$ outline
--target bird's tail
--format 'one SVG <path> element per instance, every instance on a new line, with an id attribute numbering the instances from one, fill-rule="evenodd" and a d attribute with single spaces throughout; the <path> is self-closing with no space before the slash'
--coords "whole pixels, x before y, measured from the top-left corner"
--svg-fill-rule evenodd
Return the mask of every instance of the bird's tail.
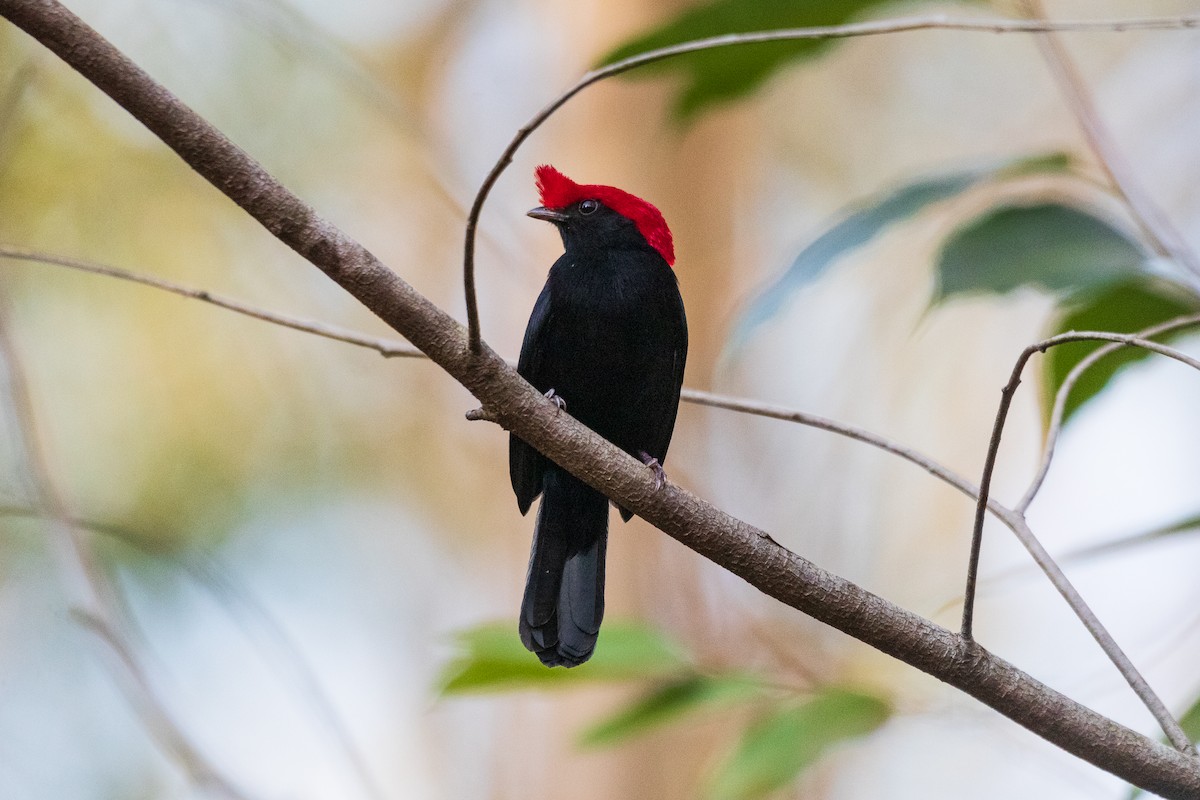
<path id="1" fill-rule="evenodd" d="M 604 611 L 604 584 L 608 513 L 608 499 L 566 472 L 552 468 L 546 471 L 541 502 L 536 523 L 519 627 L 522 643 L 548 666 L 576 666 L 588 660 L 594 649 Z"/>

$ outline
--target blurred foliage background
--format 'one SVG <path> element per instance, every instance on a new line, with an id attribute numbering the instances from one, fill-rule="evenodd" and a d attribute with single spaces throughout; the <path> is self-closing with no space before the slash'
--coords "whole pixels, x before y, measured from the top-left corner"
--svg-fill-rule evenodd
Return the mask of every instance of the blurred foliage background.
<path id="1" fill-rule="evenodd" d="M 596 662 L 570 674 L 533 669 L 514 632 L 532 522 L 515 512 L 500 430 L 462 420 L 473 399 L 426 362 L 393 360 L 138 286 L 34 262 L 0 257 L 3 407 L 0 438 L 0 798 L 220 797 L 191 778 L 145 723 L 112 650 L 73 614 L 82 591 L 36 510 L 39 489 L 24 437 L 30 427 L 68 513 L 82 520 L 126 634 L 158 698 L 195 748 L 247 797 L 512 798 L 560 793 L 585 800 L 632 797 L 1125 797 L 1128 789 L 932 680 L 773 603 L 637 520 L 612 526 L 607 623 Z M 1030 36 L 929 32 L 706 53 L 592 87 L 537 132 L 498 184 L 481 222 L 479 287 L 485 338 L 511 356 L 558 244 L 552 231 L 522 216 L 534 202 L 532 167 L 549 161 L 580 180 L 617 184 L 657 203 L 673 226 L 693 342 L 686 385 L 802 408 L 882 432 L 977 480 L 1000 388 L 1020 348 L 1057 329 L 1112 326 L 1132 330 L 1200 307 L 1196 280 L 1154 251 L 1097 166 Z M 382 0 L 79 0 L 69 6 L 437 304 L 461 316 L 460 256 L 464 211 L 478 182 L 520 124 L 591 65 L 652 46 L 717 33 L 935 11 L 970 17 L 1018 14 L 1008 3 L 736 2 Z M 6 23 L 0 26 L 0 246 L 87 259 L 185 283 L 265 307 L 383 335 L 387 330 L 322 276 L 263 232 L 91 86 Z M 1200 380 L 1179 364 L 1144 358 L 1083 388 L 1031 523 L 1054 553 L 1157 533 L 1066 562 L 1069 574 L 1166 701 L 1181 714 L 1200 696 L 1197 555 Z M 973 504 L 901 460 L 817 430 L 685 405 L 667 466 L 673 478 L 813 560 L 941 624 L 955 625 Z M 1200 248 L 1200 33 L 1176 31 L 1063 36 L 1123 154 L 1194 250 Z M 987 647 L 1097 710 L 1153 735 L 1155 724 L 1004 529 L 988 527 L 976 634 Z M 996 476 L 995 495 L 1012 501 L 1029 481 L 1042 443 L 1047 393 L 1081 354 L 1037 366 L 1016 402 Z M 1197 3 L 1060 0 L 1047 5 L 1054 18 L 1197 13 Z M 25 386 L 33 412 L 24 419 L 14 398 Z M 1173 344 L 1196 353 L 1195 334 Z"/>

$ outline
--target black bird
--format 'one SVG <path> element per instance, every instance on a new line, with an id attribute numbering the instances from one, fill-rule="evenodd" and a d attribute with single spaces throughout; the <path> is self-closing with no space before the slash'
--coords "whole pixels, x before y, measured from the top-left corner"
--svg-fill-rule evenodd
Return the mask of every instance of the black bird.
<path id="1" fill-rule="evenodd" d="M 686 319 L 675 273 L 672 235 L 657 207 L 610 185 L 579 185 L 548 165 L 535 170 L 542 205 L 528 215 L 557 225 L 566 251 L 553 265 L 530 318 L 520 354 L 518 372 L 577 419 L 655 470 L 660 480 L 677 413 L 687 349 Z M 522 515 L 540 493 L 542 499 L 536 523 L 519 627 L 522 643 L 548 666 L 578 666 L 593 654 L 602 618 L 609 499 L 566 472 L 516 436 L 510 437 L 510 476 Z M 632 512 L 618 509 L 627 522 Z"/>

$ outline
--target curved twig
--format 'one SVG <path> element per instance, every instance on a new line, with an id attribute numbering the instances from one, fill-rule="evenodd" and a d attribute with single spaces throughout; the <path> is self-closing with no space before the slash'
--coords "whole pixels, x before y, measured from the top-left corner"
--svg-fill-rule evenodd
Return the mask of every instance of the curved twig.
<path id="1" fill-rule="evenodd" d="M 742 398 L 719 395 L 697 390 L 684 388 L 680 399 L 694 404 L 801 424 L 813 428 L 829 431 L 872 446 L 893 454 L 918 466 L 972 499 L 978 498 L 978 488 L 967 479 L 923 453 L 862 428 L 815 414 L 794 409 Z M 995 513 L 1001 509 L 997 506 L 989 506 Z"/>
<path id="2" fill-rule="evenodd" d="M 1037 473 L 1022 498 L 1015 506 L 1016 511 L 1023 514 L 1035 499 L 1048 473 L 1062 427 L 1066 403 L 1070 393 L 1083 373 L 1100 360 L 1125 346 L 1125 342 L 1115 342 L 1094 350 L 1072 368 L 1057 391 L 1055 398 L 1042 456 Z M 1200 325 L 1200 314 L 1178 317 L 1139 332 L 1138 337 L 1144 339 L 1195 325 Z"/>
<path id="3" fill-rule="evenodd" d="M 1129 335 L 1105 332 L 1066 332 L 1026 347 L 1017 359 L 1007 384 L 1003 387 L 1001 401 L 997 411 L 982 474 L 973 529 L 965 592 L 961 634 L 967 638 L 971 638 L 973 622 L 973 607 L 979 555 L 981 546 L 983 522 L 986 513 L 991 481 L 1007 415 L 1014 394 L 1020 383 L 1024 367 L 1031 355 L 1061 344 L 1084 341 L 1104 341 L 1116 343 L 1116 346 L 1136 346 L 1175 359 L 1200 371 L 1200 361 L 1182 352 L 1134 334 Z"/>
<path id="4" fill-rule="evenodd" d="M 480 185 L 468 214 L 465 230 L 463 270 L 469 349 L 472 354 L 480 353 L 481 336 L 475 284 L 475 236 L 482 208 L 492 188 L 523 142 L 554 113 L 582 90 L 595 83 L 645 65 L 694 52 L 734 46 L 796 40 L 845 38 L 935 29 L 995 33 L 1043 33 L 1055 31 L 1094 32 L 1120 32 L 1130 30 L 1156 30 L 1200 28 L 1200 15 L 1173 17 L 1148 17 L 1119 20 L 1085 20 L 1063 21 L 993 19 L 985 20 L 961 20 L 942 15 L 927 15 L 822 27 L 800 28 L 720 35 L 647 51 L 587 72 L 578 81 L 541 109 L 516 133 Z"/>

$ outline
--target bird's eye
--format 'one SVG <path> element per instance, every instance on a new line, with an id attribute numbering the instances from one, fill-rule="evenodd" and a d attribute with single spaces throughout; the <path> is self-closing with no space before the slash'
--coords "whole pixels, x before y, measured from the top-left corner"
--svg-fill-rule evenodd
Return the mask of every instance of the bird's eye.
<path id="1" fill-rule="evenodd" d="M 586 215 L 592 214 L 598 209 L 600 204 L 596 200 L 588 199 L 581 202 L 579 206 L 580 213 Z"/>

